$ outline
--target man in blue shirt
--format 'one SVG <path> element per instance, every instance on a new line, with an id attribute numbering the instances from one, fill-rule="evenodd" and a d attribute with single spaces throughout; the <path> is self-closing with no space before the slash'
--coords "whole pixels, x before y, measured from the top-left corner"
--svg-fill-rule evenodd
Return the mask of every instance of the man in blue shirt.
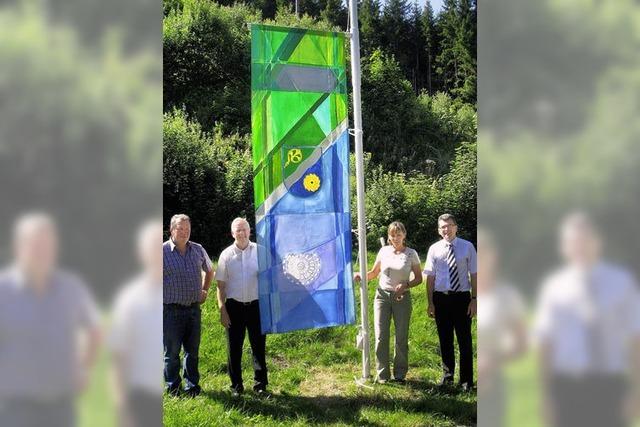
<path id="1" fill-rule="evenodd" d="M 12 265 L 0 271 L 0 379 L 0 426 L 42 426 L 63 427 L 72 426 L 76 424 L 75 399 L 87 386 L 89 373 L 95 362 L 100 339 L 100 316 L 93 297 L 84 282 L 76 275 L 61 268 L 58 263 L 60 233 L 54 220 L 45 213 L 30 213 L 19 218 L 14 228 L 14 255 Z M 86 338 L 86 345 L 80 345 L 78 338 L 79 333 Z"/>
<path id="2" fill-rule="evenodd" d="M 201 328 L 201 314 L 200 305 L 206 301 L 210 284 L 214 274 L 211 262 L 204 248 L 199 244 L 190 241 L 191 224 L 188 215 L 180 214 L 172 217 L 170 224 L 171 238 L 163 244 L 163 317 L 164 371 L 166 389 L 171 394 L 178 396 L 181 384 L 180 371 L 180 349 L 184 349 L 184 365 L 185 391 L 190 397 L 200 394 L 198 362 Z"/>

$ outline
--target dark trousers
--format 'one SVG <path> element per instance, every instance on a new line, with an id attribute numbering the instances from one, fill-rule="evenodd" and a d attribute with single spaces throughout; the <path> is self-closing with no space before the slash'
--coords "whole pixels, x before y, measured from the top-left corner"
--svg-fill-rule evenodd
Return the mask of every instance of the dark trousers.
<path id="1" fill-rule="evenodd" d="M 471 320 L 467 312 L 471 297 L 469 292 L 453 292 L 446 294 L 439 292 L 434 292 L 433 299 L 435 310 L 435 317 L 439 339 L 443 368 L 444 380 L 453 381 L 455 371 L 454 331 L 458 342 L 460 354 L 460 383 L 473 384 L 473 364 Z"/>
<path id="2" fill-rule="evenodd" d="M 575 426 L 588 427 L 623 427 L 629 425 L 629 421 L 624 419 L 624 404 L 628 391 L 628 384 L 623 376 L 600 374 L 591 374 L 579 377 L 575 377 L 555 374 L 550 382 L 550 403 L 553 407 L 552 425 L 556 427 L 571 427 Z"/>
<path id="3" fill-rule="evenodd" d="M 175 304 L 164 304 L 163 309 L 163 331 L 164 353 L 164 375 L 167 391 L 176 393 L 180 388 L 181 383 L 180 372 L 181 363 L 179 351 L 184 350 L 184 366 L 185 390 L 197 389 L 199 385 L 200 374 L 198 368 L 198 358 L 201 330 L 201 309 L 198 303 L 188 306 L 182 306 Z"/>
<path id="4" fill-rule="evenodd" d="M 233 299 L 227 299 L 225 305 L 230 319 L 231 325 L 227 330 L 228 344 L 228 370 L 231 381 L 231 387 L 236 390 L 240 391 L 244 390 L 241 367 L 242 351 L 246 331 L 248 331 L 250 345 L 252 350 L 254 373 L 254 390 L 266 389 L 268 383 L 267 378 L 267 370 L 265 353 L 266 343 L 266 335 L 263 335 L 261 331 L 259 305 L 257 300 L 247 304 L 242 303 Z"/>
<path id="5" fill-rule="evenodd" d="M 28 398 L 11 398 L 5 401 L 0 401 L 0 425 L 8 427 L 38 427 L 42 426 L 61 427 L 72 427 L 76 425 L 74 402 L 73 397 L 59 397 L 48 400 L 36 400 Z"/>
<path id="6" fill-rule="evenodd" d="M 153 427 L 162 426 L 163 421 L 162 400 L 162 395 L 139 389 L 129 389 L 127 395 L 128 414 L 131 421 L 131 427 Z"/>

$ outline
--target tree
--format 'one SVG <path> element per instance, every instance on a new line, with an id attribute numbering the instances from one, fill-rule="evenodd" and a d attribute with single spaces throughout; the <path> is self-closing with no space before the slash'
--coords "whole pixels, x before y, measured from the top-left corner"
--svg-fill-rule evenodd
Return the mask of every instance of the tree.
<path id="1" fill-rule="evenodd" d="M 204 0 L 184 0 L 185 6 L 183 11 L 173 11 L 163 20 L 163 106 L 166 113 L 174 108 L 183 109 L 209 132 L 219 123 L 223 124 L 225 133 L 239 132 L 243 134 L 250 132 L 250 34 L 245 23 L 260 21 L 257 12 L 244 5 L 226 7 Z"/>
<path id="2" fill-rule="evenodd" d="M 471 0 L 445 0 L 442 11 L 438 17 L 438 30 L 440 38 L 440 51 L 436 58 L 436 72 L 442 80 L 443 89 L 456 96 L 460 96 L 464 101 L 475 103 L 476 95 L 476 62 L 471 49 L 475 42 L 474 26 L 471 5 Z"/>
<path id="3" fill-rule="evenodd" d="M 411 79 L 415 92 L 418 93 L 424 86 L 424 59 L 425 41 L 424 34 L 422 30 L 422 13 L 416 0 L 412 6 L 409 22 L 410 26 L 410 37 L 413 42 L 412 51 Z"/>
<path id="4" fill-rule="evenodd" d="M 321 18 L 331 23 L 331 24 L 344 30 L 346 30 L 348 16 L 346 8 L 341 0 L 325 0 L 325 4 L 323 9 L 320 15 Z"/>
<path id="5" fill-rule="evenodd" d="M 435 21 L 433 8 L 429 0 L 426 0 L 425 6 L 421 18 L 421 25 L 422 35 L 424 42 L 425 71 L 426 89 L 429 94 L 433 94 L 435 91 L 434 78 L 433 80 L 434 68 L 433 66 L 436 55 L 437 43 Z"/>
<path id="6" fill-rule="evenodd" d="M 404 72 L 405 76 L 410 76 L 410 72 L 413 54 L 411 54 L 413 43 L 411 39 L 411 26 L 408 17 L 410 7 L 406 0 L 388 0 L 383 10 L 382 17 L 382 33 L 383 37 L 382 44 L 383 49 L 388 53 L 393 55 L 399 63 Z"/>
<path id="7" fill-rule="evenodd" d="M 359 16 L 361 44 L 362 57 L 368 57 L 376 49 L 380 48 L 382 45 L 382 26 L 380 12 L 380 5 L 378 0 L 362 0 L 359 7 Z"/>
<path id="8" fill-rule="evenodd" d="M 223 137 L 219 127 L 211 133 L 205 132 L 198 123 L 190 120 L 184 111 L 175 110 L 164 115 L 163 124 L 163 210 L 165 221 L 178 212 L 186 213 L 192 218 L 193 232 L 193 239 L 203 244 L 211 256 L 217 253 L 228 243 L 228 230 L 231 219 L 238 216 L 251 216 L 254 211 L 253 203 L 252 164 L 249 147 L 249 137 L 236 135 Z"/>

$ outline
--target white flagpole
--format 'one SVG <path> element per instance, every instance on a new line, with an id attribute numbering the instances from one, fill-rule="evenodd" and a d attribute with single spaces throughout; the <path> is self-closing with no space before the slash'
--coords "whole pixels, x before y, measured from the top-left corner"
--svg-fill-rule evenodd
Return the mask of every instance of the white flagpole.
<path id="1" fill-rule="evenodd" d="M 361 86 L 360 50 L 357 5 L 357 0 L 349 0 L 351 61 L 353 100 L 353 114 L 354 126 L 353 133 L 355 140 L 356 178 L 357 184 L 357 212 L 358 230 L 359 264 L 361 278 L 361 330 L 363 347 L 362 362 L 362 380 L 367 380 L 370 376 L 369 336 L 368 313 L 367 272 L 366 225 L 364 206 L 364 179 L 363 148 L 361 108 L 361 98 L 360 94 Z"/>

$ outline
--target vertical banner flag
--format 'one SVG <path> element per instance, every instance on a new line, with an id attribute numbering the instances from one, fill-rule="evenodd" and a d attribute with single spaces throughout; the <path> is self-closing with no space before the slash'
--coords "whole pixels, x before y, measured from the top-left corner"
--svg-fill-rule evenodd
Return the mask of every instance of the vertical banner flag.
<path id="1" fill-rule="evenodd" d="M 263 334 L 355 323 L 351 258 L 351 234 L 349 192 L 349 146 L 347 112 L 347 89 L 345 67 L 345 36 L 341 33 L 278 27 L 253 24 L 252 28 L 252 130 L 256 223 L 259 263 L 259 301 Z"/>

